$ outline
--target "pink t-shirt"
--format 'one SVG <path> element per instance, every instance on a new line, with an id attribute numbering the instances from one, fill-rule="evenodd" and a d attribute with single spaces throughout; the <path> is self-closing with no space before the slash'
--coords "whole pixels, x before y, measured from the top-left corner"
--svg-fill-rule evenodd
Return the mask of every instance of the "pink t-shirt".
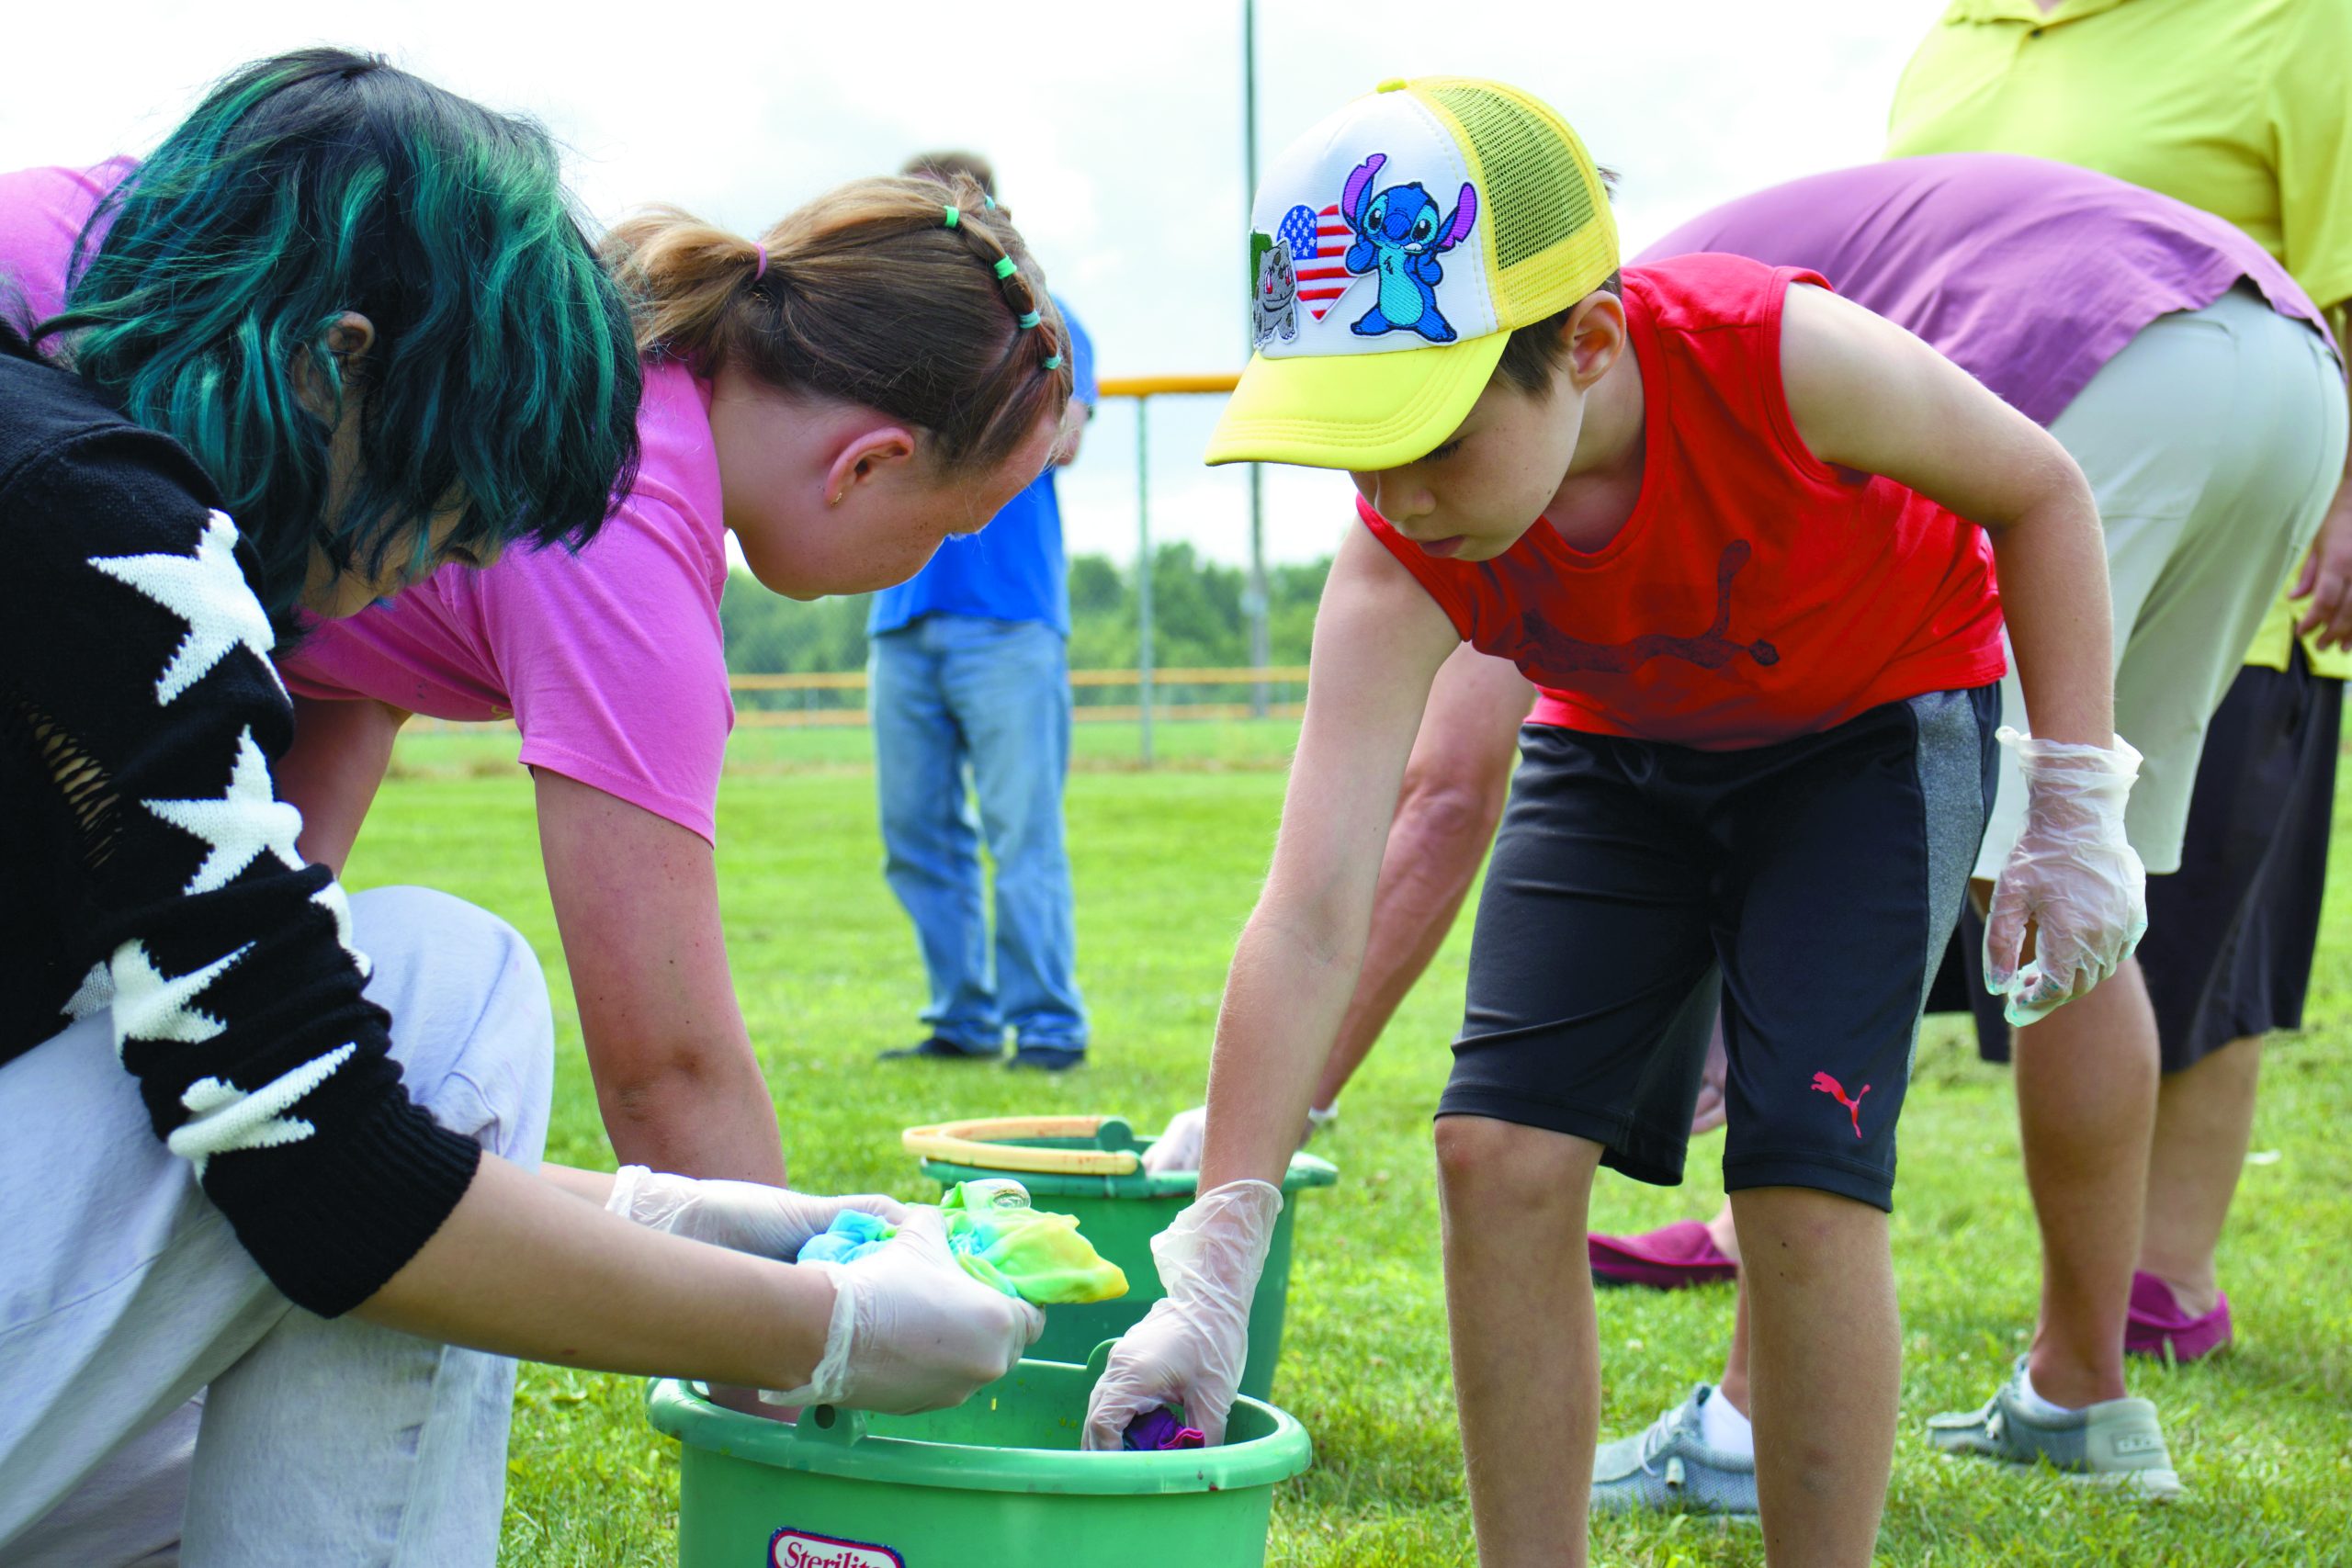
<path id="1" fill-rule="evenodd" d="M 733 721 L 718 612 L 727 577 L 719 477 L 708 423 L 709 386 L 673 363 L 648 363 L 639 428 L 644 456 L 635 489 L 584 551 L 512 548 L 487 570 L 450 568 L 348 620 L 324 623 L 280 668 L 296 695 L 329 699 L 369 697 L 431 716 L 466 720 L 513 718 L 521 732 L 520 761 L 564 774 L 715 840 L 715 804 L 725 744 Z"/>
<path id="2" fill-rule="evenodd" d="M 136 166 L 133 159 L 119 156 L 87 168 L 43 167 L 0 175 L 0 308 L 13 315 L 20 303 L 30 324 L 57 313 L 62 307 L 74 243 L 98 201 Z"/>
<path id="3" fill-rule="evenodd" d="M 296 695 L 330 700 L 373 698 L 422 715 L 458 720 L 514 719 L 521 732 L 520 761 L 570 776 L 715 840 L 715 805 L 725 745 L 733 722 L 718 610 L 727 580 L 721 491 L 708 420 L 709 387 L 675 364 L 648 362 L 639 427 L 643 457 L 636 487 L 585 551 L 511 549 L 487 571 L 451 568 L 351 619 L 324 623 L 280 668 Z M 120 158 L 87 170 L 50 168 L 0 175 L 0 270 L 37 319 L 60 308 L 70 246 L 96 202 L 133 164 Z"/>

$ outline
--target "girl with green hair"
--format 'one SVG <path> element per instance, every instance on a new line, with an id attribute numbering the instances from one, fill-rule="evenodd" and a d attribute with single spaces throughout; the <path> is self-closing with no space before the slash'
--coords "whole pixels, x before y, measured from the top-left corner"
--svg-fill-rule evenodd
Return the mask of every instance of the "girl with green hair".
<path id="1" fill-rule="evenodd" d="M 482 910 L 418 888 L 345 896 L 327 868 L 306 863 L 273 774 L 293 735 L 294 709 L 273 663 L 305 615 L 332 622 L 442 563 L 587 542 L 631 479 L 640 377 L 628 310 L 574 222 L 545 135 L 367 58 L 322 49 L 258 62 L 230 76 L 145 163 L 118 172 L 64 272 L 17 285 L 52 364 L 0 327 L 0 806 L 15 827 L 0 842 L 0 1557 L 15 1566 L 131 1562 L 489 1564 L 496 1554 L 514 1357 L 762 1385 L 793 1399 L 908 1411 L 954 1403 L 1007 1370 L 1043 1323 L 1035 1310 L 968 1280 L 952 1262 L 936 1215 L 738 1184 L 541 1168 L 553 1042 L 546 989 L 526 943 Z M 884 1251 L 843 1267 L 783 1262 L 850 1206 L 902 1223 Z M 21 186 L 0 195 L 0 221 L 25 228 Z"/>

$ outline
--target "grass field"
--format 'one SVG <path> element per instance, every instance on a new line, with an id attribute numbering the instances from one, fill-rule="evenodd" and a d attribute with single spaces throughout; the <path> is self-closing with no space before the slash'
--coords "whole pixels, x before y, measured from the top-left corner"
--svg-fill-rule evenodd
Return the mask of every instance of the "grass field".
<path id="1" fill-rule="evenodd" d="M 1931 1021 L 1906 1112 L 1894 1244 L 1905 1324 L 1904 1421 L 1880 1551 L 1889 1564 L 2252 1564 L 2352 1562 L 2352 1145 L 2345 1134 L 2352 1066 L 2352 876 L 2337 872 L 2309 1032 L 2274 1044 L 2254 1147 L 2222 1260 L 2240 1336 L 2235 1354 L 2179 1371 L 2135 1367 L 2132 1391 L 2157 1400 L 2191 1495 L 2161 1509 L 2091 1494 L 2041 1476 L 1936 1459 L 1917 1431 L 1926 1414 L 1980 1404 L 2020 1346 L 2034 1306 L 2035 1249 L 2006 1075 L 1977 1063 L 1955 1020 Z M 896 1143 L 902 1126 L 953 1115 L 1114 1111 L 1147 1127 L 1198 1097 L 1226 962 L 1267 859 L 1294 726 L 1164 727 L 1165 771 L 1134 773 L 1132 727 L 1086 726 L 1068 805 L 1077 879 L 1080 972 L 1094 1022 L 1094 1065 L 1058 1082 L 978 1067 L 874 1064 L 876 1050 L 916 1039 L 921 977 L 910 931 L 882 883 L 864 731 L 746 734 L 720 799 L 720 858 L 729 942 L 744 1008 L 774 1089 L 798 1185 L 934 1196 Z M 1279 1403 L 1303 1418 L 1317 1445 L 1315 1468 L 1278 1494 L 1270 1562 L 1293 1566 L 1471 1563 L 1449 1377 L 1428 1122 L 1458 1014 L 1468 932 L 1465 919 L 1353 1089 L 1330 1154 L 1342 1185 L 1305 1198 Z M 511 767 L 512 736 L 407 738 L 350 868 L 354 886 L 422 882 L 477 901 L 517 924 L 547 960 L 560 1021 L 552 1158 L 609 1168 L 539 866 L 527 778 Z M 671 1562 L 678 1472 L 672 1446 L 644 1425 L 638 1382 L 526 1366 L 517 1401 L 503 1563 L 604 1568 Z M 1608 1436 L 1635 1429 L 1717 1369 L 1732 1298 L 1719 1290 L 1601 1296 Z M 1596 1538 L 1596 1562 L 1670 1566 L 1760 1563 L 1755 1532 L 1691 1518 L 1611 1524 Z M 1645 1189 L 1603 1173 L 1594 1224 L 1628 1230 L 1711 1213 L 1721 1195 L 1709 1141 L 1681 1190 Z"/>

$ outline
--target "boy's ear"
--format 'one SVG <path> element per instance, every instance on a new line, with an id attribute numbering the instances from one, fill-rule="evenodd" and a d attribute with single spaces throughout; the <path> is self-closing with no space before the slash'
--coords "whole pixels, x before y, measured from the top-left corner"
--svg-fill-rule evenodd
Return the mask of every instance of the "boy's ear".
<path id="1" fill-rule="evenodd" d="M 1629 348 L 1628 332 L 1622 298 L 1604 288 L 1589 294 L 1573 309 L 1560 329 L 1564 342 L 1563 367 L 1578 390 L 1587 389 L 1600 378 Z"/>

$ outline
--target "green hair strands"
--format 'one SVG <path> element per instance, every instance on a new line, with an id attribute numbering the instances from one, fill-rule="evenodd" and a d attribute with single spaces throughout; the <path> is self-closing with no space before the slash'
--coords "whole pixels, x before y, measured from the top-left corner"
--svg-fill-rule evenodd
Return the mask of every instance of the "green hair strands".
<path id="1" fill-rule="evenodd" d="M 369 57 L 322 48 L 256 62 L 228 77 L 100 206 L 84 232 L 64 311 L 39 330 L 63 344 L 66 361 L 130 417 L 177 438 L 210 474 L 264 566 L 265 602 L 287 632 L 316 544 L 337 568 L 378 571 L 397 550 L 413 575 L 429 567 L 420 525 L 454 508 L 460 516 L 444 547 L 485 557 L 514 543 L 584 544 L 634 477 L 640 377 L 627 302 L 598 262 L 562 184 L 555 147 L 535 124 L 492 112 Z M 329 462 L 335 424 L 348 414 L 356 433 L 357 477 L 337 491 Z M 363 353 L 338 357 L 329 335 L 348 311 L 367 318 L 374 337 Z"/>

